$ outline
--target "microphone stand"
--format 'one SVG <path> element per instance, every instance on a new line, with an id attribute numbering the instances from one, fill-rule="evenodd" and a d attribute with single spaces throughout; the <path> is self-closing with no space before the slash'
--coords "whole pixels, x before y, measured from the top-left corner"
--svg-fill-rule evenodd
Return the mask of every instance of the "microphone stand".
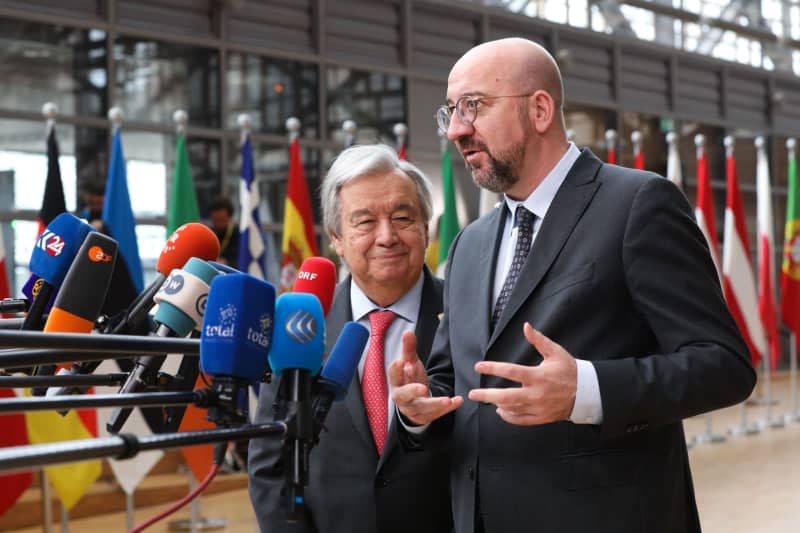
<path id="1" fill-rule="evenodd" d="M 285 369 L 278 394 L 284 401 L 283 406 L 286 410 L 285 419 L 287 426 L 286 441 L 283 447 L 284 463 L 287 468 L 285 474 L 287 482 L 286 500 L 287 504 L 287 521 L 294 522 L 301 520 L 304 510 L 304 488 L 308 483 L 309 455 L 314 437 L 314 422 L 311 398 L 311 386 L 310 371 L 303 369 Z"/>
<path id="2" fill-rule="evenodd" d="M 190 392 L 163 392 L 120 394 L 112 394 L 77 396 L 37 397 L 6 398 L 0 399 L 0 414 L 7 413 L 54 410 L 59 411 L 63 410 L 108 407 L 128 407 L 183 405 L 194 404 L 200 407 L 207 407 L 217 404 L 216 394 L 209 389 L 201 389 Z"/>
<path id="3" fill-rule="evenodd" d="M 127 373 L 112 373 L 101 375 L 65 375 L 43 376 L 20 376 L 4 375 L 0 374 L 0 388 L 54 387 L 69 386 L 83 387 L 106 386 L 112 386 L 117 385 L 125 381 L 128 375 Z"/>
<path id="4" fill-rule="evenodd" d="M 52 465 L 111 457 L 118 459 L 132 458 L 142 451 L 225 442 L 262 437 L 283 437 L 287 431 L 287 425 L 281 421 L 273 423 L 190 432 L 150 435 L 141 437 L 131 434 L 123 434 L 101 438 L 67 441 L 55 443 L 9 447 L 0 449 L 0 471 L 5 473 L 33 470 Z"/>

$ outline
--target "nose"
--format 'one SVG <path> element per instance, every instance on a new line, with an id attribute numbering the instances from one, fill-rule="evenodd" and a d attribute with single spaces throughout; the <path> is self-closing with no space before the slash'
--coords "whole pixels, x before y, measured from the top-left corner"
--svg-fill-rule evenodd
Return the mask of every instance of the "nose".
<path id="1" fill-rule="evenodd" d="M 393 224 L 392 225 L 391 218 L 380 218 L 376 230 L 376 243 L 382 246 L 392 246 L 397 240 L 397 234 Z"/>
<path id="2" fill-rule="evenodd" d="M 474 129 L 473 125 L 463 122 L 457 112 L 454 111 L 451 117 L 446 134 L 447 138 L 451 141 L 453 141 L 464 136 L 471 134 Z"/>

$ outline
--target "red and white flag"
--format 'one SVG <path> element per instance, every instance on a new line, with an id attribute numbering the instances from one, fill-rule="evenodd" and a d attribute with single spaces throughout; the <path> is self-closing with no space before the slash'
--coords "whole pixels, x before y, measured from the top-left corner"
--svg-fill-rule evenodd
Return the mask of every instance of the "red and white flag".
<path id="1" fill-rule="evenodd" d="M 774 251 L 773 217 L 769 165 L 763 136 L 755 139 L 756 151 L 757 211 L 758 235 L 758 275 L 759 309 L 766 336 L 772 370 L 776 369 L 780 354 L 780 344 L 778 335 L 776 305 L 775 301 Z"/>
<path id="2" fill-rule="evenodd" d="M 760 314 L 755 280 L 748 243 L 743 204 L 739 189 L 731 138 L 726 138 L 727 155 L 726 159 L 727 187 L 722 268 L 723 268 L 723 289 L 727 304 L 751 353 L 753 365 L 757 365 L 766 349 L 766 340 Z"/>
<path id="3" fill-rule="evenodd" d="M 644 154 L 642 148 L 642 136 L 641 132 L 637 131 L 633 131 L 631 135 L 631 139 L 633 147 L 634 161 L 633 168 L 641 170 L 645 170 L 645 165 Z"/>
<path id="4" fill-rule="evenodd" d="M 718 242 L 717 237 L 714 206 L 707 158 L 704 145 L 705 139 L 704 135 L 699 134 L 694 138 L 697 149 L 697 193 L 695 213 L 698 225 L 706 239 L 720 280 L 721 280 L 721 273 Z"/>
<path id="5" fill-rule="evenodd" d="M 607 152 L 607 163 L 612 164 L 617 164 L 616 143 L 617 135 L 616 130 L 610 129 L 605 131 L 605 136 Z"/>

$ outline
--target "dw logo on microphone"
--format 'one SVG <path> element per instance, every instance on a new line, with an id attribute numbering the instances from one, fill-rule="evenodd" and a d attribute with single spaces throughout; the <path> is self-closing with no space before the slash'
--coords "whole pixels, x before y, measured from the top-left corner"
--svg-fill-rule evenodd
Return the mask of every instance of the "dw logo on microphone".
<path id="1" fill-rule="evenodd" d="M 315 337 L 317 328 L 316 320 L 312 314 L 302 310 L 298 310 L 291 315 L 287 321 L 285 328 L 286 332 L 291 339 L 302 344 L 309 342 Z"/>

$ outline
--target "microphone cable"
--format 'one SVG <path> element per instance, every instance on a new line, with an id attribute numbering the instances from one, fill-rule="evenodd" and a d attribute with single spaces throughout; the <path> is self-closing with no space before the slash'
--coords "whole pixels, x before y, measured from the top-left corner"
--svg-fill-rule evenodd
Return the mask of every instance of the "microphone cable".
<path id="1" fill-rule="evenodd" d="M 205 478 L 191 491 L 185 496 L 166 509 L 130 530 L 129 533 L 139 533 L 154 524 L 173 514 L 185 506 L 197 497 L 213 480 L 216 476 L 224 459 L 228 446 L 229 442 L 220 442 L 215 445 L 214 450 L 214 461 Z"/>

